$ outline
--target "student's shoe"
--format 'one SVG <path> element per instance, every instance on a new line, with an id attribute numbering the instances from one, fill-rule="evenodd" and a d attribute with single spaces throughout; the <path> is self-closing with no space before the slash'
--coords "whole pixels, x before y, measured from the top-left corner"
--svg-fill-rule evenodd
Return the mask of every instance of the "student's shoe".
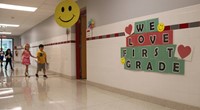
<path id="1" fill-rule="evenodd" d="M 38 78 L 40 76 L 37 74 L 34 75 Z"/>
<path id="2" fill-rule="evenodd" d="M 30 75 L 25 74 L 27 75 L 24 76 L 30 78 Z"/>
<path id="3" fill-rule="evenodd" d="M 47 75 L 43 75 L 44 78 L 48 78 Z"/>
<path id="4" fill-rule="evenodd" d="M 31 76 L 27 73 L 25 73 L 25 77 L 31 78 L 29 77 Z"/>

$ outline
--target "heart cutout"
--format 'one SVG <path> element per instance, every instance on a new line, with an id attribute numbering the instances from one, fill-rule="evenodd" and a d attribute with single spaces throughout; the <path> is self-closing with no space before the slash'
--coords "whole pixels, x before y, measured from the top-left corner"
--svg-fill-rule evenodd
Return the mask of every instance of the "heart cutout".
<path id="1" fill-rule="evenodd" d="M 178 52 L 180 56 L 182 59 L 188 57 L 186 56 L 190 55 L 191 51 L 191 47 L 189 46 L 179 45 L 178 48 Z"/>
<path id="2" fill-rule="evenodd" d="M 132 32 L 132 25 L 130 24 L 125 28 L 125 32 L 130 35 Z"/>

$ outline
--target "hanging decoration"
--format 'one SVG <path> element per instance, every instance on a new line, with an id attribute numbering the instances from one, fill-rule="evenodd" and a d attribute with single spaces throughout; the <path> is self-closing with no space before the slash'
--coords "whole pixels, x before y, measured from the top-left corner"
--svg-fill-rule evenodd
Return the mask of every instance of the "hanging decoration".
<path id="1" fill-rule="evenodd" d="M 63 27 L 68 28 L 72 26 L 78 21 L 80 14 L 80 9 L 77 3 L 72 0 L 65 0 L 61 2 L 57 5 L 57 7 L 56 8 L 54 17 L 58 25 L 62 26 Z"/>
<path id="2" fill-rule="evenodd" d="M 92 19 L 91 18 L 88 22 L 88 27 L 89 29 L 93 29 L 95 26 L 95 21 Z"/>

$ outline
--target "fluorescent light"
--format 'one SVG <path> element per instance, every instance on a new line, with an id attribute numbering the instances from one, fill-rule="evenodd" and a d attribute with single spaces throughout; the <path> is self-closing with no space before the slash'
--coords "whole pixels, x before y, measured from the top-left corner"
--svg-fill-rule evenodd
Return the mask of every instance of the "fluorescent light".
<path id="1" fill-rule="evenodd" d="M 0 34 L 7 34 L 5 35 L 9 34 L 13 34 L 10 32 L 0 32 Z"/>
<path id="2" fill-rule="evenodd" d="M 49 101 L 50 104 L 63 103 L 66 101 L 62 100 L 60 101 Z"/>
<path id="3" fill-rule="evenodd" d="M 0 91 L 9 90 L 13 90 L 13 88 L 0 88 Z"/>
<path id="4" fill-rule="evenodd" d="M 0 3 L 0 8 L 7 9 L 15 10 L 24 11 L 34 12 L 38 9 L 35 7 L 29 7 L 25 6 L 13 5 Z"/>
<path id="5" fill-rule="evenodd" d="M 0 91 L 0 95 L 10 94 L 13 93 L 13 89 L 8 89 L 10 90 Z"/>
<path id="6" fill-rule="evenodd" d="M 0 24 L 0 26 L 13 27 L 19 27 L 19 25 L 13 24 Z"/>
<path id="7" fill-rule="evenodd" d="M 11 109 L 9 110 L 22 110 L 22 107 L 16 107 Z"/>
<path id="8" fill-rule="evenodd" d="M 10 96 L 6 96 L 0 97 L 0 99 L 4 99 L 13 98 L 15 96 L 11 95 Z"/>

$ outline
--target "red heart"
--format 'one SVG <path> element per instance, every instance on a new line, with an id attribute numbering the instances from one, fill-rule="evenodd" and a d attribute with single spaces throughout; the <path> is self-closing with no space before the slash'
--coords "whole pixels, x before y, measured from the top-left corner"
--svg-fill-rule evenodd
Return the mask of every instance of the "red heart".
<path id="1" fill-rule="evenodd" d="M 130 24 L 125 28 L 125 32 L 130 35 L 132 32 L 132 25 Z"/>
<path id="2" fill-rule="evenodd" d="M 186 57 L 191 53 L 191 49 L 190 46 L 186 46 L 184 47 L 183 45 L 179 45 L 178 48 L 178 52 L 181 58 L 185 58 Z"/>

